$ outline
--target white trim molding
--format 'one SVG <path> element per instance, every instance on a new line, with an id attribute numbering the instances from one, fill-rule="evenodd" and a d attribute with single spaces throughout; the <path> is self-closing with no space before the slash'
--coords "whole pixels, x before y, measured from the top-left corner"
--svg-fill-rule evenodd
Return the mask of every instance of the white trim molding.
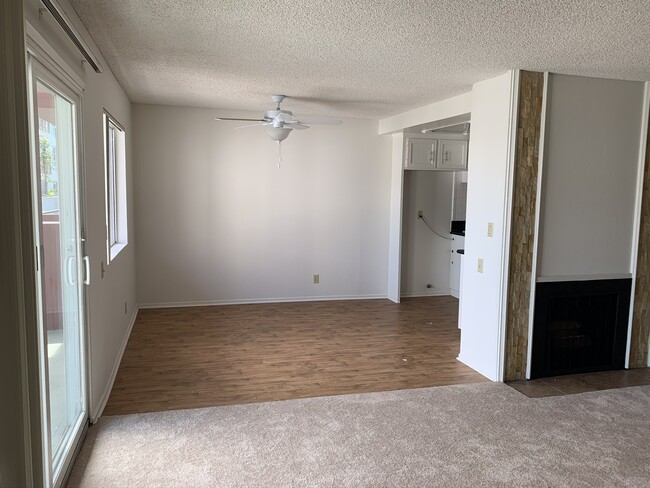
<path id="1" fill-rule="evenodd" d="M 604 280 L 615 279 L 625 279 L 632 278 L 632 273 L 622 273 L 620 274 L 604 274 L 582 275 L 551 276 L 539 276 L 535 279 L 537 283 L 554 282 L 579 281 Z"/>
<path id="2" fill-rule="evenodd" d="M 196 301 L 164 302 L 159 302 L 143 303 L 138 305 L 138 309 L 167 308 L 208 306 L 231 305 L 262 304 L 267 303 L 282 303 L 301 302 L 324 301 L 365 300 L 388 299 L 385 294 L 371 294 L 367 295 L 350 295 L 328 296 L 290 297 L 263 298 L 251 299 L 235 299 Z"/>
<path id="3" fill-rule="evenodd" d="M 528 337 L 527 348 L 527 360 L 525 378 L 530 379 L 532 363 L 531 359 L 532 355 L 533 333 L 535 309 L 535 300 L 538 266 L 538 254 L 540 238 L 541 224 L 541 215 L 542 201 L 544 197 L 543 188 L 546 125 L 547 117 L 549 81 L 550 77 L 548 72 L 544 72 L 544 80 L 542 105 L 540 119 L 540 132 L 538 152 L 538 164 L 536 200 L 531 273 L 530 280 Z"/>
<path id="4" fill-rule="evenodd" d="M 638 254 L 641 225 L 641 218 L 643 191 L 645 172 L 645 162 L 648 138 L 648 131 L 650 112 L 650 82 L 645 82 L 644 87 L 643 109 L 641 123 L 641 131 L 639 145 L 639 157 L 638 164 L 633 226 L 632 245 L 630 265 L 630 275 L 632 279 L 630 306 L 627 337 L 625 361 L 625 367 L 630 368 L 631 341 L 635 300 L 636 275 L 638 260 Z M 648 366 L 650 366 L 650 354 L 648 357 Z"/>
<path id="5" fill-rule="evenodd" d="M 438 291 L 426 293 L 409 293 L 401 294 L 401 298 L 410 298 L 425 297 L 448 296 L 452 296 L 451 291 L 452 290 L 444 290 L 442 291 Z M 459 297 L 454 297 L 457 298 Z"/>
<path id="6" fill-rule="evenodd" d="M 66 84 L 71 85 L 72 89 L 82 93 L 84 89 L 84 82 L 69 65 L 42 35 L 38 32 L 36 28 L 27 21 L 25 22 L 26 30 L 26 39 L 27 51 L 31 54 L 49 69 Z"/>
<path id="7" fill-rule="evenodd" d="M 500 288 L 499 293 L 500 299 L 499 310 L 498 349 L 496 360 L 497 381 L 503 381 L 505 372 L 505 352 L 507 336 L 508 287 L 510 258 L 512 215 L 514 184 L 514 174 L 516 151 L 520 76 L 522 72 L 518 69 L 511 71 L 509 136 L 507 158 L 506 183 L 506 192 L 503 210 L 502 249 L 500 277 Z"/>

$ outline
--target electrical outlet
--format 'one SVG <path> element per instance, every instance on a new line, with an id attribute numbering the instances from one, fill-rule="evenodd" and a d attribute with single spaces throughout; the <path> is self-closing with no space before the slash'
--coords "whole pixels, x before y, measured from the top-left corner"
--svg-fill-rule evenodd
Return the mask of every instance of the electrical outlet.
<path id="1" fill-rule="evenodd" d="M 487 228 L 487 236 L 489 237 L 493 237 L 494 235 L 494 223 L 489 222 Z"/>
<path id="2" fill-rule="evenodd" d="M 479 273 L 483 273 L 484 271 L 484 262 L 483 258 L 478 258 L 478 263 L 477 270 Z"/>
<path id="3" fill-rule="evenodd" d="M 417 213 L 418 218 L 423 218 L 423 212 L 422 210 L 418 210 Z"/>
<path id="4" fill-rule="evenodd" d="M 314 274 L 313 277 L 313 284 L 319 284 L 319 279 L 320 281 L 319 274 Z"/>

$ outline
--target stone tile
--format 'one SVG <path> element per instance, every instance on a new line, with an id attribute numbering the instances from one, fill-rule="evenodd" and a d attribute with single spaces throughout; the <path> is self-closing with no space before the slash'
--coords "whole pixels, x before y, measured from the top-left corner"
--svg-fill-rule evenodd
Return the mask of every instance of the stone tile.
<path id="1" fill-rule="evenodd" d="M 578 377 L 572 376 L 565 376 L 550 378 L 544 378 L 542 381 L 546 384 L 560 391 L 565 394 L 575 394 L 593 391 L 597 391 L 597 389 L 591 385 L 590 385 Z"/>
<path id="2" fill-rule="evenodd" d="M 612 375 L 611 381 L 618 388 L 633 386 L 641 386 L 650 384 L 650 375 L 646 367 L 643 369 L 636 369 L 617 372 L 614 373 L 621 373 L 617 375 Z"/>
<path id="3" fill-rule="evenodd" d="M 627 370 L 628 375 L 633 377 L 640 381 L 642 381 L 641 385 L 646 385 L 650 384 L 650 368 L 639 368 Z"/>
<path id="4" fill-rule="evenodd" d="M 571 375 L 507 382 L 507 385 L 531 398 L 537 398 L 562 395 L 567 395 L 604 390 L 637 386 L 650 385 L 650 368 L 637 368 L 639 369 L 609 371 Z"/>
<path id="5" fill-rule="evenodd" d="M 600 372 L 578 375 L 577 377 L 583 382 L 597 390 L 619 388 L 630 385 L 626 385 L 625 375 L 626 371 L 606 371 L 604 372 Z"/>
<path id="6" fill-rule="evenodd" d="M 507 309 L 506 356 L 504 376 L 506 380 L 520 380 L 525 377 L 528 345 L 530 302 L 530 270 L 532 265 L 535 228 L 536 191 L 537 187 L 542 105 L 544 82 L 543 73 L 521 70 L 519 89 L 519 103 L 517 123 L 517 132 L 512 213 L 512 228 Z"/>
<path id="7" fill-rule="evenodd" d="M 633 317 L 630 344 L 630 366 L 635 367 L 648 365 L 648 339 L 650 335 L 650 205 L 650 193 L 648 189 L 650 185 L 650 128 L 649 126 L 646 142 L 647 149 L 645 158 L 644 187 L 641 204 L 640 233 L 637 255 L 636 279 L 635 292 L 633 299 Z"/>
<path id="8" fill-rule="evenodd" d="M 557 389 L 545 383 L 544 381 L 538 379 L 536 380 L 527 380 L 508 382 L 507 385 L 515 389 L 529 398 L 537 398 L 563 395 L 564 393 Z"/>
<path id="9" fill-rule="evenodd" d="M 572 378 L 596 390 L 611 389 L 646 385 L 650 384 L 650 368 L 638 368 L 640 369 L 624 370 L 608 371 L 575 375 L 567 376 L 560 378 Z M 551 383 L 548 378 L 544 381 Z"/>

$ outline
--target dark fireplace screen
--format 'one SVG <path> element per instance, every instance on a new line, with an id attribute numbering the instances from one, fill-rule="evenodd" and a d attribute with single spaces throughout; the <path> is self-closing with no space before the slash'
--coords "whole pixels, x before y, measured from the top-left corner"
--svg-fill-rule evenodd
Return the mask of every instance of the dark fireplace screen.
<path id="1" fill-rule="evenodd" d="M 624 368 L 631 288 L 631 279 L 618 279 L 614 280 L 604 280 L 538 283 L 536 287 L 531 373 L 532 378 L 544 377 L 576 373 L 600 371 Z"/>

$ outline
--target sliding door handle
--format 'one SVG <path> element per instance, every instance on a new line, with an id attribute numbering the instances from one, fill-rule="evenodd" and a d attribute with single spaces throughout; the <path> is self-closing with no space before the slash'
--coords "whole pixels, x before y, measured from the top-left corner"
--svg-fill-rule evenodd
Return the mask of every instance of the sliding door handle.
<path id="1" fill-rule="evenodd" d="M 70 286 L 72 286 L 76 283 L 75 274 L 77 270 L 75 266 L 75 262 L 76 260 L 74 256 L 68 256 L 66 259 L 66 267 L 65 272 L 67 284 Z"/>
<path id="2" fill-rule="evenodd" d="M 83 283 L 86 285 L 90 285 L 90 260 L 89 256 L 85 256 L 83 257 L 84 269 L 84 276 Z"/>

